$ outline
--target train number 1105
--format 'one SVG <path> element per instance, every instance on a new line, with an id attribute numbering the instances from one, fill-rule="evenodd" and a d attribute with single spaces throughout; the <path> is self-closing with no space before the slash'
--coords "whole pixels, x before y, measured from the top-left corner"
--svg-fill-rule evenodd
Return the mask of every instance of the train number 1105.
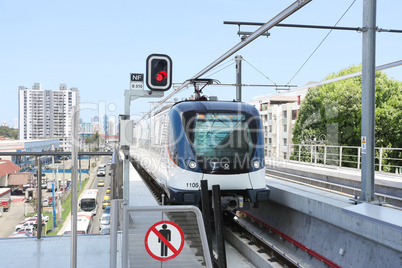
<path id="1" fill-rule="evenodd" d="M 199 188 L 199 183 L 186 183 L 186 186 L 190 188 Z"/>

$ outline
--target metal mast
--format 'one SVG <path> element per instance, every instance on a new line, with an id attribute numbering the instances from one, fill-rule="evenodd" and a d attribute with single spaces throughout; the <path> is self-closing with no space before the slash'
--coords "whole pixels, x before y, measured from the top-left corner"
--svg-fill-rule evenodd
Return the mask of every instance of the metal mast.
<path id="1" fill-rule="evenodd" d="M 374 132 L 375 126 L 375 54 L 376 32 L 376 0 L 364 0 L 363 5 L 363 34 L 362 41 L 363 45 L 362 52 L 362 98 L 361 141 L 362 159 L 361 182 L 361 192 L 360 201 L 371 202 L 375 201 L 374 190 L 375 180 L 374 176 L 375 164 L 375 136 Z"/>

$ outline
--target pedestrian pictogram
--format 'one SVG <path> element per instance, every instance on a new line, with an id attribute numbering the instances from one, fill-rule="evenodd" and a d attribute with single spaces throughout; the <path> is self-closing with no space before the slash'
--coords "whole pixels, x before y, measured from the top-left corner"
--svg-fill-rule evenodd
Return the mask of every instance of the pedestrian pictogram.
<path id="1" fill-rule="evenodd" d="M 361 152 L 362 154 L 366 154 L 366 136 L 362 136 L 361 139 Z"/>
<path id="2" fill-rule="evenodd" d="M 183 248 L 184 244 L 184 235 L 182 229 L 178 225 L 173 222 L 169 221 L 161 221 L 154 224 L 148 231 L 145 237 L 145 247 L 150 256 L 155 259 L 161 261 L 166 261 L 174 258 L 178 256 Z"/>

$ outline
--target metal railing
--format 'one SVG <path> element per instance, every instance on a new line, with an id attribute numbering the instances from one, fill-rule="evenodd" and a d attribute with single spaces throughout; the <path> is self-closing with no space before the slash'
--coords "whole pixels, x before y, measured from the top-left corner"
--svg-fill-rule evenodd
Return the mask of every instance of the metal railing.
<path id="1" fill-rule="evenodd" d="M 144 215 L 138 213 L 158 213 L 158 215 L 166 215 L 173 212 L 186 213 L 194 213 L 197 222 L 197 226 L 191 226 L 191 233 L 198 229 L 202 246 L 203 262 L 202 266 L 213 267 L 203 220 L 201 212 L 197 207 L 193 206 L 128 206 L 128 200 L 112 200 L 111 217 L 110 248 L 110 267 L 128 267 L 130 264 L 129 255 L 140 254 L 134 248 L 130 248 L 129 241 L 134 242 L 137 244 L 143 244 L 146 242 L 143 237 L 138 240 L 138 235 L 133 235 L 133 231 L 137 231 L 145 237 L 145 233 L 143 229 L 144 225 L 148 227 L 152 226 L 154 218 L 147 216 L 144 218 L 150 220 L 150 222 L 143 221 L 139 222 L 134 222 L 131 218 L 133 213 L 142 218 Z M 186 231 L 184 231 L 184 237 L 187 237 Z M 181 267 L 178 262 L 176 267 Z"/>
<path id="2" fill-rule="evenodd" d="M 361 147 L 355 146 L 339 146 L 320 144 L 289 144 L 287 148 L 285 160 L 289 161 L 306 162 L 312 164 L 334 166 L 361 169 Z M 379 172 L 402 174 L 402 148 L 384 148 L 375 147 L 375 170 Z"/>

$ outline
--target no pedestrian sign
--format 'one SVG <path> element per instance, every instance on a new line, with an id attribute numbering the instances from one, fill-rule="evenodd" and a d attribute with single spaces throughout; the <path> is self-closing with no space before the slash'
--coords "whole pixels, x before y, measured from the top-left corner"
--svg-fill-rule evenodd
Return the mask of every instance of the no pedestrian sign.
<path id="1" fill-rule="evenodd" d="M 183 248 L 184 244 L 184 235 L 182 229 L 178 225 L 173 222 L 169 221 L 160 221 L 151 226 L 148 231 L 145 237 L 145 247 L 150 256 L 155 259 L 161 261 L 165 261 L 170 260 L 178 256 Z"/>

